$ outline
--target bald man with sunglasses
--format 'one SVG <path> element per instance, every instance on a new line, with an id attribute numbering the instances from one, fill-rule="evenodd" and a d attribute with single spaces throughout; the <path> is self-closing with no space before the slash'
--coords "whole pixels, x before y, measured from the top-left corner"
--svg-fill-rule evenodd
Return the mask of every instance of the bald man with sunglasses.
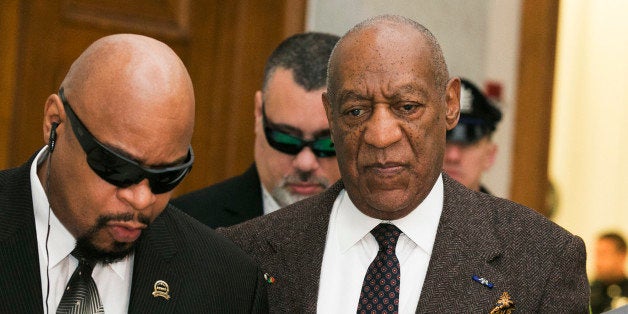
<path id="1" fill-rule="evenodd" d="M 88 47 L 72 65 L 58 92 L 49 96 L 44 105 L 43 134 L 47 145 L 36 153 L 22 166 L 0 172 L 0 313 L 263 313 L 267 312 L 266 290 L 259 267 L 233 244 L 207 227 L 168 204 L 172 191 L 191 169 L 195 156 L 190 145 L 194 121 L 194 97 L 191 79 L 183 63 L 167 45 L 148 37 L 129 34 L 119 34 L 101 38 Z"/>
<path id="2" fill-rule="evenodd" d="M 214 227 L 230 226 L 266 214 L 323 191 L 340 178 L 337 162 L 321 97 L 326 85 L 327 62 L 333 48 L 339 37 L 329 34 L 311 32 L 294 35 L 284 40 L 273 52 L 266 63 L 262 89 L 256 92 L 254 109 L 255 121 L 255 162 L 244 174 L 182 196 L 174 200 L 173 204 L 209 226 Z"/>

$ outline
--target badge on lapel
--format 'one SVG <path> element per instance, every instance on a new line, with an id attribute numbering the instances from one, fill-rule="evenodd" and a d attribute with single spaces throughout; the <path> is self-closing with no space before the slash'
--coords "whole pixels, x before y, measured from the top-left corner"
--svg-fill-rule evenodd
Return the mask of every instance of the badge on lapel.
<path id="1" fill-rule="evenodd" d="M 494 288 L 494 284 L 492 283 L 487 279 L 483 277 L 480 277 L 476 275 L 473 275 L 472 278 L 475 281 L 481 284 L 490 289 Z"/>
<path id="2" fill-rule="evenodd" d="M 155 297 L 161 297 L 167 300 L 171 299 L 170 298 L 169 293 L 169 284 L 162 280 L 159 280 L 154 283 L 154 290 L 151 294 Z"/>
<path id="3" fill-rule="evenodd" d="M 268 283 L 270 284 L 274 284 L 276 280 L 275 279 L 275 278 L 267 273 L 264 273 L 264 280 Z"/>
<path id="4" fill-rule="evenodd" d="M 508 292 L 503 292 L 503 293 L 499 299 L 497 300 L 496 305 L 491 311 L 490 314 L 511 314 L 515 309 L 515 305 Z"/>

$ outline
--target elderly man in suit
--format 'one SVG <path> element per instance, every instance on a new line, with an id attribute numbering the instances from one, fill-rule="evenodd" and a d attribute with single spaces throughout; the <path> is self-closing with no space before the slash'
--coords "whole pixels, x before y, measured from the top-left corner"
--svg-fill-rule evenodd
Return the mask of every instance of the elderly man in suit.
<path id="1" fill-rule="evenodd" d="M 50 95 L 44 105 L 43 132 L 47 145 L 20 167 L 0 172 L 0 313 L 191 313 L 195 312 L 230 313 L 254 313 L 267 311 L 266 291 L 259 267 L 237 247 L 210 229 L 168 204 L 171 192 L 190 170 L 194 159 L 190 144 L 194 121 L 194 97 L 191 79 L 183 63 L 167 45 L 148 37 L 129 34 L 119 34 L 101 38 L 88 47 L 71 66 L 58 93 Z"/>
<path id="2" fill-rule="evenodd" d="M 459 115 L 460 79 L 449 77 L 442 52 L 434 36 L 424 26 L 403 17 L 383 15 L 361 22 L 341 38 L 330 58 L 327 91 L 323 97 L 341 173 L 341 180 L 325 192 L 267 215 L 221 231 L 260 261 L 269 285 L 270 312 L 311 313 L 388 312 L 410 313 L 508 313 L 514 309 L 522 313 L 584 313 L 588 311 L 589 288 L 585 271 L 585 249 L 583 241 L 529 208 L 467 188 L 441 172 L 447 132 L 455 126 Z"/>

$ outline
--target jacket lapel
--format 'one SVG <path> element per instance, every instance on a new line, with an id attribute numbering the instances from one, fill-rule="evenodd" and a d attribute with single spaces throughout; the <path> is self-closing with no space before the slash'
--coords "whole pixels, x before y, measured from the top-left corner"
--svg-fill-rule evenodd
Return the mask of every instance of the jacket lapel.
<path id="1" fill-rule="evenodd" d="M 129 313 L 176 313 L 175 309 L 177 302 L 177 297 L 182 291 L 179 269 L 170 263 L 178 251 L 174 241 L 175 235 L 166 222 L 167 209 L 149 226 L 135 250 L 132 285 L 129 308 Z"/>
<path id="2" fill-rule="evenodd" d="M 309 198 L 304 201 L 295 204 L 291 209 L 291 214 L 282 216 L 294 221 L 299 221 L 299 224 L 292 224 L 285 230 L 280 230 L 268 239 L 268 248 L 274 252 L 266 255 L 272 260 L 265 261 L 264 265 L 279 265 L 271 270 L 276 274 L 287 276 L 277 278 L 277 280 L 285 280 L 286 284 L 278 284 L 274 287 L 269 287 L 269 292 L 282 298 L 288 298 L 284 304 L 289 305 L 288 312 L 300 312 L 315 313 L 316 309 L 320 274 L 326 239 L 330 213 L 334 202 L 338 194 L 343 188 L 342 182 L 338 182 L 321 194 Z M 274 293 L 271 289 L 277 289 Z"/>
<path id="3" fill-rule="evenodd" d="M 233 186 L 238 186 L 237 190 L 230 189 L 224 192 L 231 194 L 232 199 L 224 204 L 217 204 L 222 206 L 222 210 L 224 211 L 233 217 L 233 221 L 242 222 L 263 215 L 263 202 L 262 193 L 259 176 L 255 164 L 254 164 L 244 173 L 235 179 Z"/>
<path id="4" fill-rule="evenodd" d="M 0 298 L 0 313 L 43 313 L 43 300 L 41 290 L 41 283 L 35 225 L 30 184 L 30 167 L 34 158 L 34 154 L 30 160 L 19 168 L 3 171 L 0 175 L 0 263 Z"/>
<path id="5" fill-rule="evenodd" d="M 499 271 L 499 262 L 504 250 L 498 239 L 494 235 L 493 208 L 484 208 L 477 202 L 475 194 L 460 185 L 444 174 L 445 194 L 444 205 L 428 270 L 416 313 L 441 312 L 449 306 L 455 309 L 465 309 L 465 312 L 489 312 L 504 291 L 499 289 L 505 285 L 507 277 Z M 316 309 L 320 274 L 331 208 L 338 194 L 344 187 L 341 181 L 326 191 L 283 210 L 291 210 L 290 214 L 279 215 L 282 221 L 270 221 L 278 226 L 291 225 L 286 229 L 276 228 L 268 238 L 265 257 L 266 272 L 278 281 L 269 288 L 270 300 L 281 300 L 287 307 L 282 310 L 313 313 Z M 299 224 L 290 224 L 290 221 L 299 221 Z"/>
<path id="6" fill-rule="evenodd" d="M 493 208 L 483 207 L 473 192 L 464 188 L 444 174 L 444 204 L 433 250 L 418 306 L 416 313 L 439 312 L 450 307 L 476 313 L 490 311 L 502 293 L 506 278 L 500 271 L 499 264 L 504 249 L 495 235 L 494 214 Z"/>

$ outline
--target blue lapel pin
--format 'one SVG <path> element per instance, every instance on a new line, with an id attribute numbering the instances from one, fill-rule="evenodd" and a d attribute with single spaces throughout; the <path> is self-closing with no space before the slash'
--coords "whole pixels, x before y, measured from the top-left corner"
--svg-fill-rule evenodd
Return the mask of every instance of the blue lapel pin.
<path id="1" fill-rule="evenodd" d="M 472 278 L 475 281 L 491 289 L 494 287 L 494 284 L 488 281 L 486 278 L 477 276 L 478 275 L 473 275 Z"/>

